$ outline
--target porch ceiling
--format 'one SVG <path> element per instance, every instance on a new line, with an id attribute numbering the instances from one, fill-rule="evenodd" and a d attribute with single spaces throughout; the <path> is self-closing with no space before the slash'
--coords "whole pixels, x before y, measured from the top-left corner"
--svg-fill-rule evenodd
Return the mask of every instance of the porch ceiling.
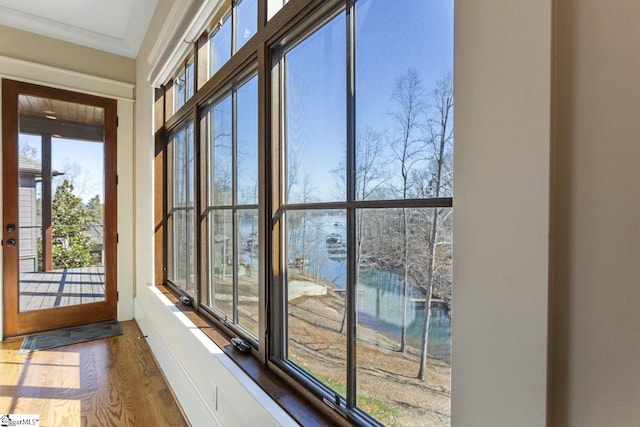
<path id="1" fill-rule="evenodd" d="M 26 95 L 19 95 L 20 132 L 30 134 L 45 134 L 70 139 L 104 142 L 104 110 L 98 107 L 58 100 Z"/>

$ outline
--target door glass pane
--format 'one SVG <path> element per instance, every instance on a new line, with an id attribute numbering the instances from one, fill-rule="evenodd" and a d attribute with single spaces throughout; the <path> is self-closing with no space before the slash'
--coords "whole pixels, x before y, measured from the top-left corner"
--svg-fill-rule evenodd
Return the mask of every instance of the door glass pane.
<path id="1" fill-rule="evenodd" d="M 20 94 L 19 99 L 19 219 L 18 234 L 20 282 L 20 312 L 104 301 L 104 194 L 104 109 L 97 107 Z"/>

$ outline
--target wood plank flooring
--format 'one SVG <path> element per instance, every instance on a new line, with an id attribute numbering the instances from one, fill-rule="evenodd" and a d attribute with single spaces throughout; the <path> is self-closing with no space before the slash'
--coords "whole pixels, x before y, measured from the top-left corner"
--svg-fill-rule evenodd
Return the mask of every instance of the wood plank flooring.
<path id="1" fill-rule="evenodd" d="M 157 366 L 145 339 L 138 339 L 142 334 L 134 320 L 121 323 L 124 335 L 49 350 L 23 354 L 17 354 L 23 338 L 10 339 L 0 344 L 0 414 L 40 414 L 40 426 L 142 426 L 189 426 Z"/>
<path id="2" fill-rule="evenodd" d="M 105 297 L 105 288 L 104 267 L 100 266 L 64 269 L 50 272 L 20 272 L 20 312 L 103 301 Z"/>

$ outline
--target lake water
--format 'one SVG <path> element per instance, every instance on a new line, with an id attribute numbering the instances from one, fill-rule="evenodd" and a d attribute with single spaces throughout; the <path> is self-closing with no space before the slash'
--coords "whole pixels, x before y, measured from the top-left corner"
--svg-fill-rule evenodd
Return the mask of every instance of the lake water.
<path id="1" fill-rule="evenodd" d="M 402 281 L 397 274 L 375 268 L 368 268 L 360 270 L 357 301 L 359 324 L 375 329 L 389 338 L 400 341 L 402 312 Z M 445 308 L 438 306 L 432 306 L 429 331 L 428 354 L 434 357 L 450 363 L 451 347 L 451 319 L 449 313 Z M 317 269 L 320 276 L 334 283 L 337 288 L 345 289 L 346 285 L 346 264 L 344 260 L 336 260 L 325 250 L 310 259 L 309 271 L 314 273 Z M 419 349 L 421 345 L 424 317 L 424 303 L 414 303 L 411 298 L 423 298 L 418 292 L 408 296 L 407 313 L 407 344 Z M 328 216 L 324 219 L 321 229 L 322 236 L 328 236 L 335 232 L 345 238 L 344 217 Z"/>
<path id="2" fill-rule="evenodd" d="M 360 271 L 357 300 L 358 314 L 358 323 L 376 330 L 399 343 L 401 331 L 402 295 L 402 282 L 397 274 L 375 268 L 367 268 Z M 317 234 L 317 250 L 309 252 L 305 270 L 309 273 L 318 275 L 333 283 L 336 288 L 344 289 L 346 285 L 346 261 L 338 260 L 327 251 L 325 245 L 325 237 L 334 233 L 340 235 L 346 242 L 345 220 L 344 216 L 326 215 L 321 221 Z M 450 362 L 451 348 L 451 319 L 447 310 L 439 306 L 433 306 L 429 328 L 428 354 L 443 361 Z M 407 313 L 407 344 L 418 349 L 421 345 L 424 316 L 424 303 L 415 303 L 410 299 L 423 297 L 417 293 L 408 296 Z M 241 227 L 241 231 L 245 238 L 251 234 L 249 228 Z M 246 258 L 244 262 L 255 263 L 256 259 L 244 254 Z M 289 258 L 294 256 L 290 253 Z"/>
<path id="3" fill-rule="evenodd" d="M 400 278 L 395 274 L 374 269 L 366 269 L 360 273 L 357 301 L 358 311 L 358 322 L 376 330 L 390 338 L 400 341 L 402 318 L 402 284 Z M 450 362 L 451 344 L 451 317 L 445 308 L 440 306 L 432 306 L 429 328 L 428 354 L 433 357 Z M 425 303 L 414 303 L 409 295 L 407 305 L 407 344 L 419 349 L 422 342 Z"/>

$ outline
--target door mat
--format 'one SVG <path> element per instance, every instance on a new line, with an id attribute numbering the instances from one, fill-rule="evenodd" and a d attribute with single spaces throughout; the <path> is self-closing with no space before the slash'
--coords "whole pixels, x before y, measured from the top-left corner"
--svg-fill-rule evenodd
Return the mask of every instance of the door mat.
<path id="1" fill-rule="evenodd" d="M 109 321 L 84 325 L 61 329 L 25 336 L 19 352 L 19 354 L 48 349 L 79 343 L 120 335 L 122 335 L 122 329 L 116 320 Z"/>

